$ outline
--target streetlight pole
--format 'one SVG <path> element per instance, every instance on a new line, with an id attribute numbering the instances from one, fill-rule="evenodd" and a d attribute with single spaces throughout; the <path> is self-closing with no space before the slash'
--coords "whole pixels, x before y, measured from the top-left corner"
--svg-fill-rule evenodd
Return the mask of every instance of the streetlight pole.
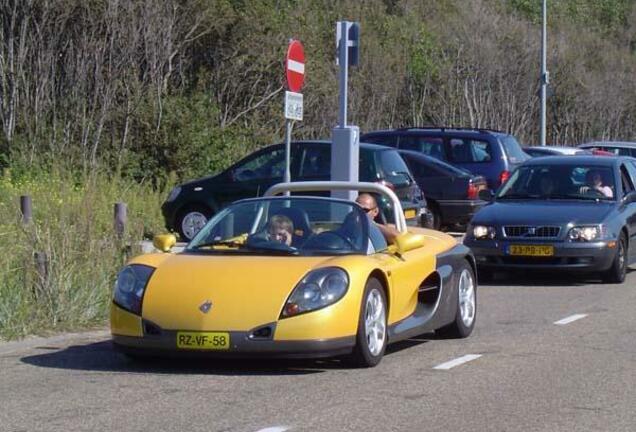
<path id="1" fill-rule="evenodd" d="M 546 146 L 546 101 L 548 80 L 547 61 L 546 57 L 547 45 L 547 0 L 543 0 L 542 5 L 542 34 L 541 57 L 541 89 L 540 93 L 541 97 L 541 107 L 540 120 L 541 124 L 540 127 L 540 142 L 541 146 Z"/>

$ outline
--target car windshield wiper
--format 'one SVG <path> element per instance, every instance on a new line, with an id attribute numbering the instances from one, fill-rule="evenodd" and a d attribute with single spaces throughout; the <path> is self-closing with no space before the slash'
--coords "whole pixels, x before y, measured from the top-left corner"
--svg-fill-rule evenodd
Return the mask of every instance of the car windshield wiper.
<path id="1" fill-rule="evenodd" d="M 188 249 L 194 250 L 207 247 L 222 246 L 232 247 L 236 248 L 240 248 L 245 246 L 245 240 L 216 240 L 214 241 L 206 242 L 195 245 Z"/>
<path id="2" fill-rule="evenodd" d="M 593 196 L 577 194 L 551 194 L 544 197 L 547 199 L 563 199 L 582 200 L 586 201 L 613 200 L 609 197 Z"/>
<path id="3" fill-rule="evenodd" d="M 539 199 L 543 198 L 539 195 L 534 195 L 526 194 L 517 193 L 513 194 L 508 194 L 501 196 L 495 198 L 499 200 L 512 199 Z"/>
<path id="4" fill-rule="evenodd" d="M 243 240 L 217 240 L 196 245 L 188 249 L 188 250 L 192 251 L 208 247 L 223 246 L 231 248 L 239 249 L 243 251 L 247 250 L 257 252 L 264 252 L 288 255 L 294 255 L 298 254 L 298 250 L 294 248 L 281 243 L 273 242 L 269 242 L 247 243 Z"/>

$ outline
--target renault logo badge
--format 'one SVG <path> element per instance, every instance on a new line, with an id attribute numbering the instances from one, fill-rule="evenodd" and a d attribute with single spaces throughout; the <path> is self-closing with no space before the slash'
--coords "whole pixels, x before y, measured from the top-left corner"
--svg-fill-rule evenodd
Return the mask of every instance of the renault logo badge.
<path id="1" fill-rule="evenodd" d="M 202 313 L 207 314 L 210 310 L 212 307 L 212 302 L 208 300 L 207 299 L 204 303 L 199 306 L 199 309 Z"/>

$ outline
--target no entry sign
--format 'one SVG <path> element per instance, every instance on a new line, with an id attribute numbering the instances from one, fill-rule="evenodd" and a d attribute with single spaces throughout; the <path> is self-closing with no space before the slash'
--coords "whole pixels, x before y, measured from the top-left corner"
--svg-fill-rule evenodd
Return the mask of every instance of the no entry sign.
<path id="1" fill-rule="evenodd" d="M 285 66 L 287 85 L 288 89 L 292 92 L 300 92 L 304 82 L 305 62 L 304 49 L 302 43 L 297 40 L 291 40 L 289 44 L 285 61 Z"/>

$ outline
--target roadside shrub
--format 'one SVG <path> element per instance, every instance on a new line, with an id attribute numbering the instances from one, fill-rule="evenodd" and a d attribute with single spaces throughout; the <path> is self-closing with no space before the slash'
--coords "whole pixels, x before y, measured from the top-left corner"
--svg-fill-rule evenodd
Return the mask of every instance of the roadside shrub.
<path id="1" fill-rule="evenodd" d="M 127 257 L 140 252 L 140 241 L 162 230 L 160 207 L 166 191 L 108 176 L 107 172 L 97 172 L 84 179 L 54 172 L 15 176 L 8 169 L 0 179 L 0 295 L 0 338 L 10 339 L 28 334 L 38 334 L 103 324 L 107 315 L 113 281 L 116 273 Z M 128 225 L 123 239 L 118 240 L 114 234 L 113 221 L 113 204 L 122 201 L 128 205 Z M 19 195 L 31 195 L 33 204 L 33 222 L 27 225 L 20 223 Z"/>

